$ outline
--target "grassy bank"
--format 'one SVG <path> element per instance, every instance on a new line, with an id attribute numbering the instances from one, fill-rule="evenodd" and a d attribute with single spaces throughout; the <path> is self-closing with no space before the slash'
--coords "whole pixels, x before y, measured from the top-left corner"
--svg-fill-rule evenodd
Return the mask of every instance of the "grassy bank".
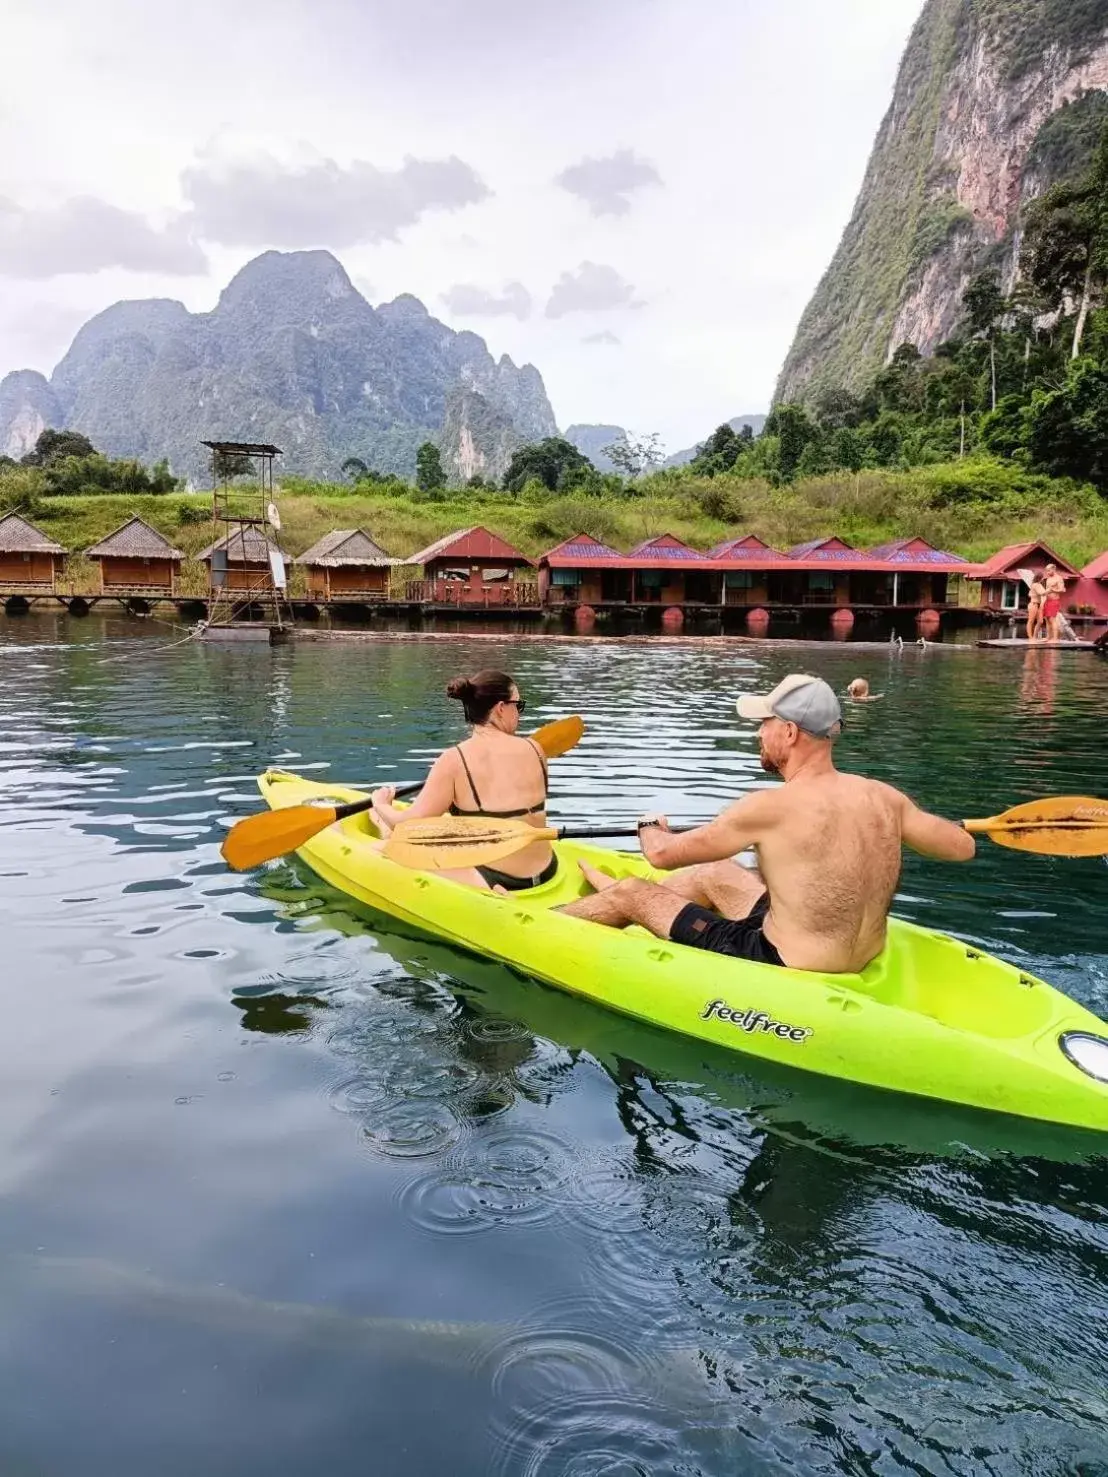
<path id="1" fill-rule="evenodd" d="M 1078 567 L 1108 546 L 1108 502 L 1091 489 L 1023 474 L 1000 462 L 964 462 L 906 472 L 878 471 L 838 474 L 775 488 L 761 481 L 660 474 L 641 484 L 642 496 L 603 497 L 463 490 L 438 503 L 321 484 L 297 483 L 277 493 L 282 520 L 281 544 L 296 555 L 332 528 L 362 526 L 392 554 L 404 558 L 443 534 L 481 522 L 533 556 L 580 530 L 625 549 L 646 538 L 668 531 L 703 550 L 725 537 L 750 532 L 779 548 L 832 533 L 859 547 L 915 534 L 969 558 L 983 558 L 1004 544 L 1039 537 Z M 37 524 L 73 552 L 86 548 L 136 512 L 190 556 L 213 540 L 212 523 L 191 521 L 210 510 L 210 495 L 193 494 L 34 498 L 26 510 Z M 185 565 L 185 588 L 202 588 L 201 571 Z M 93 572 L 77 559 L 71 569 L 81 583 Z M 18 501 L 6 492 L 0 478 L 0 510 Z"/>

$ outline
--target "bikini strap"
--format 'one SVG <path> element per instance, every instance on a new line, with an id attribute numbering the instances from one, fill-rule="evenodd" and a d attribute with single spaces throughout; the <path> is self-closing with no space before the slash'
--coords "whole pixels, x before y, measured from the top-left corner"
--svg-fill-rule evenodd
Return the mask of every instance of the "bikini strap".
<path id="1" fill-rule="evenodd" d="M 462 748 L 459 746 L 455 746 L 463 767 L 465 774 L 473 795 L 478 813 L 482 813 L 482 804 Z"/>
<path id="2" fill-rule="evenodd" d="M 549 797 L 549 772 L 546 757 L 534 740 L 526 737 L 526 742 L 530 745 L 539 760 L 543 776 L 544 792 L 544 809 L 545 802 Z"/>

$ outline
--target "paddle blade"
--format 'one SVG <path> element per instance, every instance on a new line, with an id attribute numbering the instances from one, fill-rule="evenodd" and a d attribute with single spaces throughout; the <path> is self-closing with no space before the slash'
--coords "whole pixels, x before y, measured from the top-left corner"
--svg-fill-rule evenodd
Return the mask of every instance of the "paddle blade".
<path id="1" fill-rule="evenodd" d="M 538 828 L 520 820 L 501 820 L 479 816 L 450 816 L 401 821 L 385 844 L 384 855 L 402 866 L 420 870 L 458 869 L 486 865 L 513 854 L 538 841 L 556 839 L 558 833 L 551 828 Z"/>
<path id="2" fill-rule="evenodd" d="M 988 834 L 996 843 L 1010 848 L 1045 855 L 1079 857 L 1108 854 L 1108 802 L 1093 797 L 1067 796 L 1028 802 L 989 819 L 965 821 L 965 828 L 971 832 Z"/>
<path id="3" fill-rule="evenodd" d="M 552 722 L 537 730 L 531 737 L 539 744 L 547 758 L 551 759 L 560 757 L 571 750 L 580 742 L 585 726 L 583 721 L 579 715 L 573 715 Z"/>
<path id="4" fill-rule="evenodd" d="M 278 810 L 263 812 L 246 817 L 235 824 L 226 837 L 221 847 L 222 856 L 234 870 L 244 871 L 284 855 L 296 849 L 336 820 L 336 806 L 299 805 Z"/>

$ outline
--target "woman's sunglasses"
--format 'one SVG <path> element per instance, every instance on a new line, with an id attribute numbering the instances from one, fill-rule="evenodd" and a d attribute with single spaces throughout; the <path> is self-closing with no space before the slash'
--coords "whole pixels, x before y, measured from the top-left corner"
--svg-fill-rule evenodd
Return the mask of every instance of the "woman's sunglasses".
<path id="1" fill-rule="evenodd" d="M 522 716 L 526 709 L 526 700 L 521 698 L 504 700 L 505 703 L 517 706 L 518 715 Z"/>

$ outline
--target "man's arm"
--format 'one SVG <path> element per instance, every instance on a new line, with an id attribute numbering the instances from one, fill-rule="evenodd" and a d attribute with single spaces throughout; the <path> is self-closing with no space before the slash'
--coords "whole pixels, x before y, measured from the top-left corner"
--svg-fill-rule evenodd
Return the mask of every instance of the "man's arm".
<path id="1" fill-rule="evenodd" d="M 778 805 L 776 790 L 753 792 L 734 803 L 712 821 L 687 833 L 675 834 L 663 828 L 645 828 L 638 833 L 643 856 L 654 866 L 667 870 L 730 858 L 757 842 L 774 820 Z"/>
<path id="2" fill-rule="evenodd" d="M 919 809 L 907 796 L 899 794 L 902 807 L 901 829 L 903 842 L 913 850 L 932 859 L 956 862 L 972 860 L 975 855 L 976 845 L 974 837 L 957 824 Z"/>

